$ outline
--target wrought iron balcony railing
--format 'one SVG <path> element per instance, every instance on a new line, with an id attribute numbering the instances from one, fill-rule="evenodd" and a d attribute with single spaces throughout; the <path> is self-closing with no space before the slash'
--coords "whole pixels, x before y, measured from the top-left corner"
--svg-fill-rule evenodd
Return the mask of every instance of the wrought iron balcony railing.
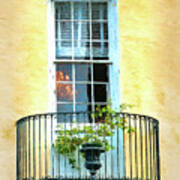
<path id="1" fill-rule="evenodd" d="M 53 145 L 56 138 L 58 129 L 56 125 L 60 124 L 64 131 L 69 130 L 76 124 L 77 127 L 82 127 L 88 123 L 91 124 L 91 118 L 90 113 L 83 112 L 81 113 L 55 113 L 41 114 L 30 116 L 20 119 L 17 123 L 17 180 L 42 180 L 46 179 L 57 180 L 61 180 L 90 179 L 89 172 L 85 169 L 83 160 L 80 156 L 80 152 L 77 152 L 79 167 L 80 165 L 80 170 L 73 169 L 68 163 L 67 159 L 55 151 Z M 128 180 L 126 179 L 135 180 L 160 180 L 159 147 L 159 126 L 158 121 L 151 117 L 142 115 L 125 113 L 117 113 L 118 116 L 125 120 L 128 126 L 134 129 L 134 132 L 127 133 L 127 131 L 117 128 L 113 137 L 108 138 L 109 141 L 115 148 L 101 155 L 102 168 L 97 173 L 96 179 L 109 179 L 107 180 L 115 179 L 119 180 L 121 179 Z M 76 118 L 76 123 L 72 119 Z"/>

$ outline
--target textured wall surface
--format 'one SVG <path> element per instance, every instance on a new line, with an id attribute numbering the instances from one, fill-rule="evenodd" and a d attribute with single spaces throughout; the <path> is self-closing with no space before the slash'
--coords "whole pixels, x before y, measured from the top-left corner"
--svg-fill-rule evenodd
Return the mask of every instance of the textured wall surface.
<path id="1" fill-rule="evenodd" d="M 180 125 L 180 113 L 178 109 L 180 106 L 180 84 L 179 80 L 180 74 L 180 52 L 178 47 L 180 43 L 180 1 L 176 0 L 154 0 L 150 1 L 144 0 L 118 0 L 120 22 L 122 59 L 121 60 L 121 89 L 123 103 L 125 102 L 136 105 L 135 112 L 151 115 L 160 120 L 161 166 L 162 180 L 174 180 L 178 179 L 178 171 L 180 167 L 180 133 L 179 129 Z M 23 116 L 36 113 L 48 111 L 48 104 L 49 100 L 48 87 L 47 28 L 47 6 L 44 0 L 17 0 L 1 1 L 0 12 L 0 75 L 0 110 L 1 114 L 0 123 L 0 179 L 15 180 L 15 156 L 15 124 L 16 120 Z"/>
<path id="2" fill-rule="evenodd" d="M 160 133 L 161 167 L 162 180 L 179 180 L 180 158 L 180 133 L 179 129 L 180 125 L 180 80 L 179 82 L 180 74 L 180 49 L 179 51 L 180 43 L 180 0 L 156 0 L 151 1 L 133 0 L 125 0 L 127 1 L 120 0 L 119 5 L 121 40 L 122 59 L 121 60 L 121 80 L 122 100 L 125 102 L 136 105 L 135 112 L 136 112 L 150 115 L 160 120 Z"/>
<path id="3" fill-rule="evenodd" d="M 41 112 L 46 112 L 48 107 L 48 71 L 47 65 L 48 61 L 47 54 L 47 5 L 41 0 L 33 0 L 29 1 L 25 0 L 13 0 L 5 1 L 1 0 L 0 11 L 0 85 L 0 138 L 0 179 L 15 180 L 16 167 L 15 154 L 16 147 L 15 134 L 15 124 L 16 120 L 23 116 L 30 114 Z"/>

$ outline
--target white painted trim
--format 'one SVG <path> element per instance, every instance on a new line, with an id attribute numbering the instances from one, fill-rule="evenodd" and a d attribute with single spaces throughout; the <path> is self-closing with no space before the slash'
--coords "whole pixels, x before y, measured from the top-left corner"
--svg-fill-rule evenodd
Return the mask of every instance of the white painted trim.
<path id="1" fill-rule="evenodd" d="M 112 65 L 110 67 L 110 76 L 109 74 L 110 80 L 110 90 L 113 109 L 117 109 L 118 112 L 120 109 L 121 98 L 120 95 L 120 61 L 121 57 L 120 46 L 120 38 L 119 25 L 118 12 L 117 1 L 119 0 L 112 0 L 112 1 L 108 3 L 108 29 L 109 35 L 108 33 L 109 41 L 109 57 L 112 61 Z"/>

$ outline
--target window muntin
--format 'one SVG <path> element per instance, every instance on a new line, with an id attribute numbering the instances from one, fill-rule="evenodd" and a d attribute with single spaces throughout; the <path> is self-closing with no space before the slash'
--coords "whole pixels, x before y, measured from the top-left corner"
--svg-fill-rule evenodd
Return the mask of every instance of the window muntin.
<path id="1" fill-rule="evenodd" d="M 107 11 L 107 3 L 89 2 L 58 2 L 55 4 L 56 8 L 56 23 L 55 21 L 56 27 L 56 59 L 71 59 L 104 60 L 108 59 L 108 34 Z"/>
<path id="2" fill-rule="evenodd" d="M 67 112 L 71 111 L 75 112 L 82 111 L 94 111 L 97 105 L 105 106 L 109 95 L 109 70 L 108 61 L 109 57 L 108 48 L 109 48 L 108 35 L 107 3 L 93 2 L 56 2 L 55 5 L 56 9 L 55 14 L 56 36 L 55 34 L 56 42 L 56 85 L 57 107 L 57 112 Z M 80 63 L 81 60 L 86 61 L 85 65 Z"/>

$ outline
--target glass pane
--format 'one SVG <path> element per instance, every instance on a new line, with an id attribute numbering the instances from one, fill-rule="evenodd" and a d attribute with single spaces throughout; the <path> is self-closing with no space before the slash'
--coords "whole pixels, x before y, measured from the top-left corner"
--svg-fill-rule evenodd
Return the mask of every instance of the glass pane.
<path id="1" fill-rule="evenodd" d="M 108 59 L 108 43 L 104 42 L 95 42 L 91 43 L 93 44 L 93 59 Z"/>
<path id="2" fill-rule="evenodd" d="M 96 20 L 103 19 L 107 19 L 107 3 L 92 3 L 92 19 L 98 19 Z"/>
<path id="3" fill-rule="evenodd" d="M 89 6 L 88 8 L 89 4 L 90 3 L 82 2 L 75 2 L 74 5 L 74 19 L 80 20 L 85 19 L 89 19 Z"/>
<path id="4" fill-rule="evenodd" d="M 57 64 L 56 67 L 56 81 L 72 81 L 72 65 L 70 64 Z"/>
<path id="5" fill-rule="evenodd" d="M 107 100 L 107 94 L 106 85 L 94 85 L 94 94 L 95 102 L 106 102 Z"/>
<path id="6" fill-rule="evenodd" d="M 56 58 L 65 59 L 71 59 L 72 57 L 72 42 L 70 41 L 56 41 Z"/>
<path id="7" fill-rule="evenodd" d="M 102 23 L 102 22 L 100 23 L 92 23 L 92 39 L 105 40 L 109 39 L 108 38 L 108 30 L 107 23 Z"/>
<path id="8" fill-rule="evenodd" d="M 72 123 L 73 122 L 73 118 L 72 114 L 61 114 L 64 113 L 73 112 L 73 105 L 71 104 L 58 104 L 57 107 L 57 112 L 60 114 L 57 114 L 57 121 L 60 122 L 70 123 L 70 122 Z"/>
<path id="9" fill-rule="evenodd" d="M 56 83 L 57 95 L 57 101 L 66 102 L 72 102 L 73 100 L 73 91 L 72 84 L 66 84 Z"/>
<path id="10" fill-rule="evenodd" d="M 74 44 L 75 48 L 74 46 L 74 58 L 77 59 L 84 59 L 84 60 L 86 59 L 90 59 L 90 44 L 89 42 L 75 41 Z"/>
<path id="11" fill-rule="evenodd" d="M 91 109 L 91 105 L 84 104 L 78 105 L 80 104 L 76 104 L 76 112 L 85 112 L 89 111 L 90 113 Z"/>
<path id="12" fill-rule="evenodd" d="M 90 81 L 91 79 L 91 72 L 90 65 L 86 64 L 77 64 L 79 65 L 75 65 L 75 70 L 76 74 L 75 72 L 76 76 L 76 81 Z"/>
<path id="13" fill-rule="evenodd" d="M 71 104 L 58 104 L 57 107 L 57 112 L 73 112 L 73 105 Z"/>
<path id="14" fill-rule="evenodd" d="M 76 110 L 75 108 L 76 112 L 85 112 L 87 113 L 82 113 L 76 114 L 76 121 L 78 122 L 85 123 L 89 122 L 90 124 L 92 121 L 92 117 L 90 113 L 87 112 L 92 112 L 91 107 L 91 105 L 76 105 Z"/>
<path id="15" fill-rule="evenodd" d="M 56 5 L 56 19 L 61 19 L 59 20 L 66 19 L 71 19 L 71 6 L 70 2 L 58 2 L 60 3 L 56 3 L 55 7 Z"/>
<path id="16" fill-rule="evenodd" d="M 85 84 L 76 84 L 76 102 L 86 103 L 91 102 L 91 85 Z"/>
<path id="17" fill-rule="evenodd" d="M 90 39 L 90 28 L 89 23 L 85 22 L 87 23 L 83 22 L 75 22 L 74 25 L 74 39 L 77 40 Z"/>
<path id="18" fill-rule="evenodd" d="M 95 64 L 93 65 L 94 69 L 93 68 L 94 71 L 94 81 L 108 82 L 108 66 L 104 64 Z"/>
<path id="19" fill-rule="evenodd" d="M 57 31 L 58 39 L 66 39 L 71 40 L 72 38 L 72 27 L 71 22 L 57 22 Z"/>

